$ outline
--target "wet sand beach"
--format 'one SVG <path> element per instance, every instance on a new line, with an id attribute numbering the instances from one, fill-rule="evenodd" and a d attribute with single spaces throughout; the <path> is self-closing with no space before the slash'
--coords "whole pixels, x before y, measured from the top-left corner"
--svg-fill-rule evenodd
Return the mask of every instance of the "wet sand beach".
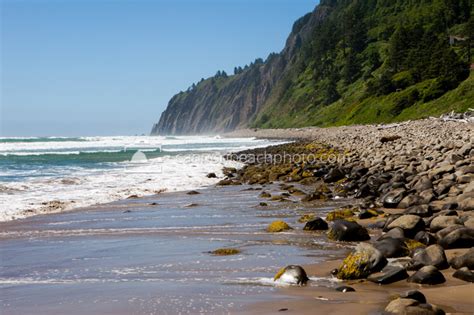
<path id="1" fill-rule="evenodd" d="M 277 270 L 288 263 L 310 264 L 341 256 L 347 251 L 346 246 L 328 243 L 323 235 L 301 231 L 302 224 L 297 222 L 298 216 L 314 209 L 315 204 L 308 208 L 292 202 L 271 202 L 267 208 L 259 206 L 258 190 L 246 190 L 246 186 L 208 188 L 193 196 L 184 192 L 159 194 L 148 198 L 134 199 L 61 213 L 31 217 L 27 219 L 0 223 L 1 268 L 0 273 L 1 309 L 3 314 L 182 314 L 239 312 L 257 302 L 281 300 L 283 295 L 292 300 L 295 292 L 280 291 L 271 279 Z M 283 218 L 296 229 L 283 233 L 266 233 L 265 228 L 274 218 Z M 230 256 L 213 256 L 207 252 L 224 247 L 241 249 L 241 254 Z M 315 279 L 310 286 L 334 287 L 336 283 L 326 277 Z M 340 203 L 336 201 L 319 206 L 322 215 Z M 304 288 L 294 288 L 298 293 Z"/>

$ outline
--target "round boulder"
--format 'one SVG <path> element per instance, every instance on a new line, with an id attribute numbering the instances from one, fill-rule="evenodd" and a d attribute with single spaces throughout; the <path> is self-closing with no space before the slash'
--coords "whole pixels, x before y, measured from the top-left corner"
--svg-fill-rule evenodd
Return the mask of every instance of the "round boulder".
<path id="1" fill-rule="evenodd" d="M 401 257 L 409 255 L 409 251 L 404 241 L 400 238 L 396 238 L 386 237 L 374 243 L 374 247 L 380 251 L 384 257 L 388 258 L 392 258 Z"/>
<path id="2" fill-rule="evenodd" d="M 364 241 L 370 239 L 367 229 L 358 224 L 359 223 L 343 220 L 335 220 L 328 232 L 328 238 L 332 240 L 339 241 Z"/>
<path id="3" fill-rule="evenodd" d="M 433 266 L 425 266 L 420 269 L 407 279 L 408 282 L 423 284 L 434 285 L 444 283 L 446 280 L 442 273 L 435 267 Z"/>
<path id="4" fill-rule="evenodd" d="M 305 271 L 301 266 L 295 265 L 289 265 L 279 270 L 277 274 L 274 277 L 274 281 L 277 281 L 290 284 L 301 285 L 305 285 L 308 281 L 309 279 Z"/>
<path id="5" fill-rule="evenodd" d="M 403 188 L 399 188 L 390 191 L 382 197 L 383 206 L 386 208 L 397 208 L 398 205 L 405 196 L 407 191 Z"/>
<path id="6" fill-rule="evenodd" d="M 372 273 L 382 270 L 387 263 L 387 259 L 383 256 L 381 252 L 371 245 L 367 243 L 360 243 L 353 252 L 346 257 L 339 268 L 337 270 L 336 277 L 344 280 L 365 278 Z"/>
<path id="7" fill-rule="evenodd" d="M 454 277 L 467 282 L 474 282 L 474 273 L 466 267 L 462 267 L 454 272 L 453 277 Z"/>
<path id="8" fill-rule="evenodd" d="M 390 229 L 398 227 L 404 230 L 405 235 L 410 238 L 414 236 L 417 232 L 424 229 L 425 225 L 425 224 L 421 217 L 414 215 L 409 214 L 407 215 L 403 215 L 399 217 L 392 222 L 388 225 L 388 229 Z"/>
<path id="9" fill-rule="evenodd" d="M 277 220 L 278 221 L 273 221 L 267 228 L 267 232 L 271 232 L 273 233 L 277 232 L 281 232 L 292 229 L 287 223 L 283 221 Z"/>
<path id="10" fill-rule="evenodd" d="M 328 228 L 328 224 L 321 218 L 317 217 L 317 218 L 307 222 L 304 227 L 303 230 L 310 231 L 323 230 L 327 230 Z"/>
<path id="11" fill-rule="evenodd" d="M 457 225 L 461 225 L 463 224 L 461 220 L 456 216 L 451 216 L 439 215 L 441 216 L 437 216 L 431 221 L 430 226 L 430 231 L 432 232 L 436 232 L 450 226 Z"/>
<path id="12" fill-rule="evenodd" d="M 427 266 L 432 265 L 439 269 L 445 269 L 449 267 L 445 253 L 442 247 L 436 244 L 437 245 L 432 245 L 425 248 L 420 248 L 413 252 L 413 262 L 414 266 Z"/>
<path id="13" fill-rule="evenodd" d="M 468 252 L 467 252 L 463 255 L 452 258 L 449 262 L 452 268 L 457 269 L 459 269 L 463 267 L 466 267 L 474 270 L 474 248 L 470 248 Z"/>
<path id="14" fill-rule="evenodd" d="M 460 228 L 451 232 L 439 241 L 439 243 L 442 247 L 446 249 L 459 248 L 469 248 L 474 247 L 474 229 L 466 228 Z"/>

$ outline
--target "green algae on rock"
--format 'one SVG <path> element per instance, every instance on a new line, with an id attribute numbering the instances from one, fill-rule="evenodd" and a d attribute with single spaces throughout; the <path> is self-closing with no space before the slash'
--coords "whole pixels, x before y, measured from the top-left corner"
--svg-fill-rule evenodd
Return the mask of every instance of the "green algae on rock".
<path id="1" fill-rule="evenodd" d="M 276 232 L 280 232 L 293 229 L 285 222 L 280 220 L 276 220 L 278 221 L 274 221 L 266 228 L 267 232 L 276 233 Z"/>
<path id="2" fill-rule="evenodd" d="M 241 250 L 234 248 L 220 248 L 210 252 L 210 254 L 217 256 L 222 256 L 235 255 L 241 253 Z"/>

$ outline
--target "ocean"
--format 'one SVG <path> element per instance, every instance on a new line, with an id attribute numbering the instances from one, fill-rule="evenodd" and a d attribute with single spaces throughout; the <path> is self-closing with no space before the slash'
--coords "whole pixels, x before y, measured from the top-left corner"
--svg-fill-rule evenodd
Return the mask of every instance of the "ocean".
<path id="1" fill-rule="evenodd" d="M 270 145 L 271 141 L 252 138 L 187 137 L 110 136 L 112 137 L 31 137 L 27 138 L 9 137 L 0 138 L 0 221 L 22 218 L 40 213 L 58 212 L 74 208 L 115 201 L 135 195 L 139 196 L 150 195 L 165 191 L 177 191 L 202 188 L 216 183 L 219 179 L 206 177 L 207 173 L 215 172 L 218 176 L 224 166 L 239 166 L 236 162 L 226 161 L 223 157 L 223 153 Z"/>
<path id="2" fill-rule="evenodd" d="M 222 178 L 222 166 L 240 166 L 222 158 L 224 153 L 279 143 L 254 138 L 226 139 L 215 137 L 83 137 L 77 138 L 1 138 L 0 143 L 1 218 L 5 222 L 0 222 L 0 314 L 217 314 L 240 313 L 253 314 L 254 303 L 291 300 L 306 288 L 290 287 L 272 279 L 279 269 L 289 264 L 312 264 L 340 256 L 345 249 L 328 241 L 323 233 L 309 233 L 303 230 L 304 223 L 298 221 L 301 215 L 313 213 L 323 216 L 342 201 L 338 200 L 306 205 L 297 202 L 298 198 L 290 197 L 288 202 L 268 201 L 268 206 L 262 206 L 259 195 L 262 189 L 273 194 L 281 193 L 278 183 L 264 186 L 214 186 L 220 178 L 207 178 L 207 173 L 214 172 Z M 326 276 L 311 278 L 310 287 L 333 291 L 338 282 Z M 288 222 L 295 230 L 279 233 L 268 233 L 265 228 L 276 219 Z M 210 252 L 219 248 L 237 248 L 241 253 L 231 256 L 214 256 Z M 188 189 L 200 189 L 198 194 L 186 194 Z M 46 209 L 47 215 L 35 215 L 43 212 L 28 209 Z M 81 207 L 77 212 L 63 210 Z M 142 198 L 126 198 L 135 195 Z"/>

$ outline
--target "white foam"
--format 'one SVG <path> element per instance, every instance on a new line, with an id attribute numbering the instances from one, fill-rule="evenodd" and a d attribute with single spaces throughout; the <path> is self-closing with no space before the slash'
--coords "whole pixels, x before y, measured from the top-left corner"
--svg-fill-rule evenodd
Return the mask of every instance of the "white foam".
<path id="1" fill-rule="evenodd" d="M 111 151 L 134 147 L 138 147 L 142 150 L 153 150 L 160 146 L 178 146 L 169 150 L 183 150 L 180 145 L 188 145 L 193 151 L 220 149 L 215 154 L 171 155 L 149 160 L 145 163 L 134 163 L 130 162 L 114 163 L 115 167 L 109 170 L 71 166 L 64 169 L 36 169 L 24 171 L 2 170 L 2 176 L 13 176 L 18 175 L 27 176 L 26 180 L 1 183 L 0 198 L 0 221 L 22 218 L 40 213 L 58 212 L 75 208 L 110 202 L 126 198 L 131 195 L 151 195 L 163 190 L 168 191 L 179 191 L 202 188 L 216 183 L 220 178 L 207 178 L 207 173 L 216 173 L 218 177 L 224 176 L 221 171 L 223 167 L 241 167 L 240 163 L 222 159 L 224 152 L 234 149 L 242 149 L 269 145 L 268 141 L 245 138 L 225 139 L 210 137 L 177 137 L 170 139 L 163 137 L 86 137 L 85 141 L 0 143 L 0 155 L 52 154 L 50 153 L 73 154 L 88 151 Z M 49 172 L 47 176 L 34 177 L 36 173 L 40 176 L 42 171 Z M 194 150 L 193 145 L 199 147 Z"/>

